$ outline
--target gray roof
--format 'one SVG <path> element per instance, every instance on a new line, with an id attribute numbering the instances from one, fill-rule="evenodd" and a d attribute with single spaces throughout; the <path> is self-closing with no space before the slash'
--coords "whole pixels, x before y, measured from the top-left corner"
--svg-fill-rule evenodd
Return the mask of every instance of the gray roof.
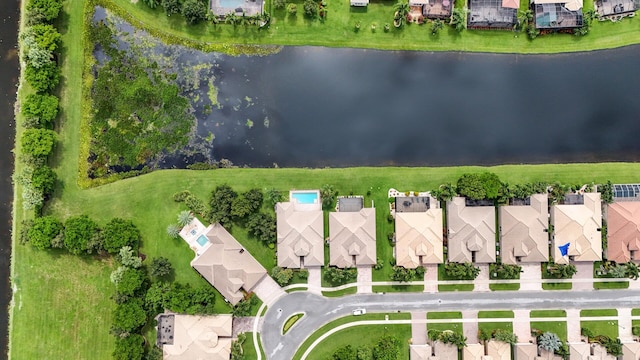
<path id="1" fill-rule="evenodd" d="M 360 196 L 351 196 L 347 197 L 338 197 L 338 212 L 356 212 L 361 210 L 364 206 L 364 198 Z"/>
<path id="2" fill-rule="evenodd" d="M 395 197 L 395 208 L 396 212 L 424 212 L 428 210 L 431 206 L 431 201 L 433 201 L 430 196 L 411 196 L 407 197 Z"/>

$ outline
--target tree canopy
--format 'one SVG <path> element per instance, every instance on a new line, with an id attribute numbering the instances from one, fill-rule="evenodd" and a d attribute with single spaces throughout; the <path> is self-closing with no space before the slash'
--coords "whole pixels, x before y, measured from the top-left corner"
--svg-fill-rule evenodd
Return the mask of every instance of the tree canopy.
<path id="1" fill-rule="evenodd" d="M 33 220 L 33 225 L 28 230 L 28 238 L 30 243 L 35 247 L 39 249 L 46 249 L 52 247 L 52 241 L 61 234 L 63 227 L 62 223 L 59 220 L 52 216 L 44 216 L 42 217 L 38 217 Z"/>
<path id="2" fill-rule="evenodd" d="M 146 322 L 146 313 L 142 305 L 142 300 L 138 298 L 132 298 L 127 301 L 116 305 L 113 315 L 113 324 L 112 331 L 117 334 L 123 334 L 130 333 L 142 327 Z"/>
<path id="3" fill-rule="evenodd" d="M 98 227 L 96 223 L 86 215 L 80 215 L 67 219 L 64 226 L 64 245 L 72 254 L 79 254 L 90 249 L 88 246 L 90 241 L 96 234 L 98 230 Z"/>
<path id="4" fill-rule="evenodd" d="M 44 129 L 26 129 L 21 136 L 22 151 L 27 155 L 37 158 L 46 157 L 52 152 L 55 142 L 55 131 Z"/>
<path id="5" fill-rule="evenodd" d="M 211 195 L 210 204 L 211 209 L 210 220 L 212 223 L 219 222 L 222 226 L 227 227 L 231 225 L 231 215 L 232 205 L 234 201 L 239 195 L 229 186 L 225 184 L 216 187 Z"/>
<path id="6" fill-rule="evenodd" d="M 52 121 L 54 120 L 58 113 L 58 106 L 59 104 L 57 96 L 46 94 L 28 94 L 21 106 L 21 112 L 26 119 L 29 127 L 49 127 Z"/>
<path id="7" fill-rule="evenodd" d="M 102 231 L 103 245 L 105 250 L 110 253 L 117 253 L 124 246 L 129 246 L 133 249 L 137 249 L 140 239 L 140 232 L 134 223 L 130 220 L 126 220 L 119 218 L 113 218 L 105 225 Z"/>
<path id="8" fill-rule="evenodd" d="M 132 334 L 125 337 L 116 337 L 115 349 L 112 355 L 114 360 L 142 360 L 144 353 L 144 338 L 139 334 Z"/>

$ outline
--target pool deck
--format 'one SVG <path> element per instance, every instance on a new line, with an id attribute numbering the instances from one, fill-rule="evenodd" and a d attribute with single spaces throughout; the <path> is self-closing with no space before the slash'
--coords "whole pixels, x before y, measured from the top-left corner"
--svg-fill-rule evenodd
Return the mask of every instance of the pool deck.
<path id="1" fill-rule="evenodd" d="M 207 237 L 204 235 L 207 229 L 196 217 L 191 222 L 180 231 L 180 236 L 184 241 L 188 243 L 190 247 L 195 253 L 197 257 L 201 255 L 211 244 L 208 239 L 204 246 L 198 243 L 198 239 L 201 235 Z"/>
<path id="2" fill-rule="evenodd" d="M 297 211 L 313 211 L 322 210 L 322 204 L 320 200 L 320 190 L 291 190 L 289 194 L 289 201 L 294 204 L 294 209 Z M 314 193 L 316 196 L 314 203 L 302 203 L 297 200 L 293 195 L 297 193 Z"/>

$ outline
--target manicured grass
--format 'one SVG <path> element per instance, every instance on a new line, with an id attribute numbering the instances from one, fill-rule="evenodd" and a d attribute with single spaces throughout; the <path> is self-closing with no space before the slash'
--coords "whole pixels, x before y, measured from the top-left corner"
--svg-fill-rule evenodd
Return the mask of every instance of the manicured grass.
<path id="1" fill-rule="evenodd" d="M 520 284 L 516 283 L 511 283 L 509 284 L 489 284 L 489 288 L 493 291 L 514 291 L 519 290 L 520 286 Z"/>
<path id="2" fill-rule="evenodd" d="M 301 313 L 298 314 L 295 314 L 288 318 L 285 323 L 283 327 L 282 332 L 283 335 L 287 333 L 292 326 L 300 319 L 305 315 Z"/>
<path id="3" fill-rule="evenodd" d="M 154 10 L 150 9 L 142 2 L 133 3 L 128 0 L 111 0 L 125 13 L 142 22 L 153 32 L 162 32 L 169 36 L 217 44 L 268 44 L 291 45 L 317 45 L 321 46 L 443 51 L 469 51 L 515 53 L 550 53 L 619 47 L 640 42 L 640 24 L 634 20 L 626 19 L 618 23 L 595 21 L 588 36 L 581 37 L 565 34 L 555 34 L 540 36 L 531 42 L 525 34 L 506 31 L 467 30 L 459 33 L 447 26 L 436 36 L 432 36 L 430 32 L 431 25 L 409 25 L 401 29 L 395 29 L 392 24 L 395 1 L 387 0 L 372 2 L 365 8 L 352 8 L 347 1 L 327 0 L 329 12 L 325 22 L 306 20 L 301 11 L 293 18 L 285 14 L 285 10 L 272 10 L 272 24 L 268 30 L 259 30 L 253 26 L 248 27 L 225 25 L 209 26 L 202 24 L 195 26 L 188 26 L 180 15 L 167 16 L 158 8 Z M 392 25 L 390 31 L 384 33 L 383 26 L 386 22 Z M 356 20 L 362 24 L 359 32 L 354 31 Z M 593 1 L 586 0 L 585 9 L 593 6 Z M 302 6 L 302 0 L 295 1 L 300 11 Z M 376 31 L 372 31 L 370 27 L 374 23 L 378 25 Z"/>
<path id="4" fill-rule="evenodd" d="M 453 284 L 451 285 L 438 285 L 438 290 L 442 292 L 457 291 L 473 291 L 475 285 L 471 284 L 459 284 L 455 285 Z"/>
<path id="5" fill-rule="evenodd" d="M 531 321 L 531 327 L 532 331 L 536 329 L 543 332 L 550 332 L 554 333 L 558 335 L 562 341 L 567 342 L 567 326 L 565 321 L 556 322 L 558 321 L 550 322 L 539 322 Z"/>
<path id="6" fill-rule="evenodd" d="M 257 302 L 251 306 L 250 309 L 250 316 L 255 316 L 257 315 L 259 310 L 263 303 L 256 295 Z"/>
<path id="7" fill-rule="evenodd" d="M 593 285 L 594 289 L 626 289 L 630 286 L 628 281 L 616 282 L 600 282 L 594 281 Z"/>
<path id="8" fill-rule="evenodd" d="M 635 308 L 637 309 L 632 309 L 632 316 L 640 316 L 640 309 L 639 309 Z"/>
<path id="9" fill-rule="evenodd" d="M 542 289 L 545 290 L 571 290 L 572 286 L 573 285 L 569 282 L 565 283 L 542 283 Z"/>
<path id="10" fill-rule="evenodd" d="M 355 287 L 346 288 L 341 290 L 333 291 L 324 291 L 323 290 L 322 295 L 326 297 L 339 297 L 347 295 L 356 294 L 357 290 L 357 287 L 353 286 Z"/>
<path id="11" fill-rule="evenodd" d="M 619 333 L 618 332 L 618 322 L 614 320 L 615 321 L 581 321 L 581 327 L 585 327 L 590 329 L 594 335 L 605 335 L 613 339 L 617 338 Z"/>
<path id="12" fill-rule="evenodd" d="M 566 311 L 564 310 L 533 310 L 531 311 L 530 312 L 530 318 L 552 317 L 566 317 Z"/>
<path id="13" fill-rule="evenodd" d="M 374 293 L 377 292 L 424 292 L 424 285 L 381 285 L 379 286 L 373 286 L 372 289 Z"/>
<path id="14" fill-rule="evenodd" d="M 479 322 L 478 324 L 478 328 L 479 332 L 481 330 L 487 333 L 491 333 L 495 330 L 500 329 L 504 330 L 508 332 L 513 332 L 513 326 L 511 322 Z"/>
<path id="15" fill-rule="evenodd" d="M 427 330 L 447 331 L 447 330 L 452 331 L 456 333 L 462 334 L 463 332 L 463 324 L 461 323 L 428 323 L 427 326 Z"/>
<path id="16" fill-rule="evenodd" d="M 253 339 L 253 334 L 252 332 L 249 332 L 245 333 L 247 337 L 245 342 L 243 344 L 243 349 L 244 359 L 247 360 L 257 360 L 257 354 L 254 346 Z M 262 345 L 260 344 L 259 345 L 262 355 L 262 359 L 266 359 L 264 353 L 262 353 Z M 258 335 L 258 342 L 260 343 L 260 338 Z"/>
<path id="17" fill-rule="evenodd" d="M 428 312 L 427 315 L 427 319 L 462 319 L 462 313 L 460 312 Z"/>
<path id="18" fill-rule="evenodd" d="M 589 309 L 587 310 L 581 310 L 580 315 L 582 317 L 587 317 L 606 316 L 617 316 L 617 310 L 613 309 Z"/>
<path id="19" fill-rule="evenodd" d="M 382 324 L 378 325 L 367 325 L 351 327 L 337 332 L 326 338 L 315 347 L 306 359 L 313 360 L 330 359 L 334 352 L 338 349 L 347 345 L 356 347 L 361 346 L 366 346 L 373 347 L 380 338 L 386 335 L 394 335 L 400 342 L 400 355 L 396 360 L 409 360 L 409 356 L 408 345 L 411 338 L 411 325 L 391 325 Z"/>
<path id="20" fill-rule="evenodd" d="M 478 314 L 478 318 L 512 318 L 515 316 L 514 315 L 513 311 L 479 311 Z"/>
<path id="21" fill-rule="evenodd" d="M 387 315 L 390 320 L 407 320 L 411 318 L 410 313 L 368 313 L 361 316 L 347 316 L 330 322 L 322 326 L 306 339 L 297 351 L 293 359 L 299 359 L 309 346 L 317 339 L 325 333 L 334 328 L 340 325 L 356 321 L 371 320 L 384 320 Z M 356 342 L 356 344 L 360 344 L 360 342 Z"/>

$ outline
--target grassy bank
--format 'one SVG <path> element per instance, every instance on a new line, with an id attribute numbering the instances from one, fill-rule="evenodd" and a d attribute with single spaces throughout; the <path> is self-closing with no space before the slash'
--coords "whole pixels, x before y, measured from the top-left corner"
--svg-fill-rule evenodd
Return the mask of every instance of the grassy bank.
<path id="1" fill-rule="evenodd" d="M 327 0 L 328 16 L 324 22 L 306 20 L 300 10 L 294 18 L 286 15 L 284 10 L 272 10 L 272 24 L 268 30 L 260 30 L 253 26 L 210 25 L 202 23 L 195 26 L 188 26 L 180 14 L 167 17 L 160 7 L 154 10 L 147 7 L 142 1 L 134 2 L 127 0 L 103 0 L 111 7 L 118 7 L 120 11 L 141 22 L 146 28 L 175 42 L 180 42 L 186 39 L 211 44 L 258 44 L 305 45 L 403 50 L 494 52 L 501 53 L 553 53 L 583 51 L 618 47 L 640 43 L 640 22 L 634 19 L 626 19 L 617 23 L 596 21 L 592 26 L 590 33 L 583 37 L 564 34 L 543 35 L 532 41 L 525 34 L 508 31 L 464 30 L 461 34 L 447 26 L 436 36 L 431 35 L 430 24 L 424 25 L 410 24 L 399 30 L 392 26 L 395 0 L 383 0 L 373 1 L 365 8 L 351 8 L 348 1 Z M 585 0 L 584 9 L 593 8 L 593 0 Z M 389 32 L 382 31 L 385 23 L 392 24 Z M 362 23 L 359 31 L 354 31 L 356 22 Z M 457 0 L 455 6 L 462 7 L 464 2 Z M 521 0 L 521 9 L 525 9 L 527 2 Z M 300 9 L 302 0 L 294 0 Z M 373 23 L 377 25 L 375 31 L 370 28 Z"/>

